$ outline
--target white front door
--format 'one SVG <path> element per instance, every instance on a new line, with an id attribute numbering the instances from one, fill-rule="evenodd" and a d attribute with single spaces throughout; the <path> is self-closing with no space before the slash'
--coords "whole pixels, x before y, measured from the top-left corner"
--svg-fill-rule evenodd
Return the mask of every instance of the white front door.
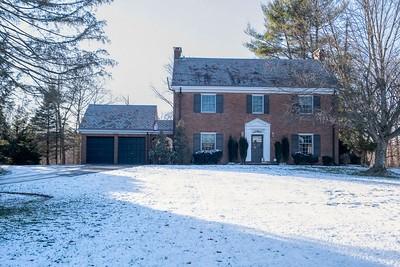
<path id="1" fill-rule="evenodd" d="M 254 150 L 251 142 L 254 140 L 253 136 L 262 136 L 262 143 L 263 147 L 262 152 L 262 161 L 270 161 L 270 124 L 260 119 L 255 119 L 245 124 L 245 136 L 249 144 L 248 151 L 246 159 L 247 162 L 259 162 L 260 155 L 258 155 L 260 149 Z"/>

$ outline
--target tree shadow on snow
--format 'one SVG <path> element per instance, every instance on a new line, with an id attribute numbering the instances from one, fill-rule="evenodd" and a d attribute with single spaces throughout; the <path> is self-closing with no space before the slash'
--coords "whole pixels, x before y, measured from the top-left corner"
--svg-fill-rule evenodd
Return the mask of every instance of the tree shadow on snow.
<path id="1" fill-rule="evenodd" d="M 316 240 L 282 237 L 227 223 L 211 221 L 189 216 L 180 215 L 168 210 L 158 210 L 135 203 L 134 195 L 141 190 L 141 183 L 132 177 L 124 176 L 123 172 L 117 176 L 112 174 L 92 176 L 86 182 L 95 184 L 70 183 L 64 190 L 80 190 L 69 199 L 56 197 L 48 201 L 46 205 L 37 208 L 36 212 L 32 218 L 18 218 L 28 223 L 20 223 L 16 217 L 10 217 L 7 221 L 0 220 L 4 230 L 0 235 L 0 253 L 4 265 L 41 265 L 64 264 L 72 265 L 153 266 L 180 266 L 184 265 L 201 266 L 385 266 L 381 261 L 400 258 L 399 251 L 384 251 L 353 247 L 337 247 Z M 119 200 L 114 196 L 116 192 L 123 194 L 131 194 L 131 199 Z M 87 195 L 94 190 L 98 190 L 96 194 Z"/>

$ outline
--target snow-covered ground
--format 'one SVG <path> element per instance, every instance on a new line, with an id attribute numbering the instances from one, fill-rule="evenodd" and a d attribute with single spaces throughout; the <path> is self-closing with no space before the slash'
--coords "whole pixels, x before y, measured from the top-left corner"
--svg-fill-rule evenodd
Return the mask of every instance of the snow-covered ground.
<path id="1" fill-rule="evenodd" d="M 50 265 L 103 266 L 284 266 L 400 266 L 400 179 L 372 179 L 349 175 L 350 170 L 339 168 L 321 168 L 286 166 L 144 166 L 77 176 L 71 176 L 0 186 L 0 191 L 29 192 L 49 195 L 54 198 L 35 198 L 30 201 L 23 197 L 10 196 L 0 193 L 0 266 L 46 266 Z M 52 168 L 7 167 L 12 172 L 1 179 L 25 173 L 52 172 Z"/>

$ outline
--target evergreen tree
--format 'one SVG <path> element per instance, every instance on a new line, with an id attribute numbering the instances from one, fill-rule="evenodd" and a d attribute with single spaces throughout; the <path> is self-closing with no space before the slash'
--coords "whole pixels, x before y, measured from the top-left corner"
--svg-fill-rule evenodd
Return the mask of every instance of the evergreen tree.
<path id="1" fill-rule="evenodd" d="M 290 155 L 289 151 L 290 147 L 289 146 L 289 141 L 287 137 L 283 137 L 281 142 L 282 152 L 282 160 L 284 163 L 288 163 L 289 159 L 289 153 Z"/>
<path id="2" fill-rule="evenodd" d="M 300 58 L 302 59 L 311 58 L 314 51 L 325 46 L 329 38 L 324 30 L 343 10 L 343 4 L 336 0 L 274 0 L 267 4 L 263 4 L 262 9 L 265 19 L 265 33 L 259 33 L 249 25 L 246 32 L 251 38 L 251 42 L 245 43 L 247 47 L 259 57 L 282 57 L 291 59 Z"/>
<path id="3" fill-rule="evenodd" d="M 174 151 L 172 151 L 172 142 L 170 143 L 168 139 L 163 132 L 161 132 L 155 141 L 154 147 L 150 152 L 150 158 L 154 164 L 171 164 L 174 158 Z"/>
<path id="4" fill-rule="evenodd" d="M 247 155 L 247 151 L 249 146 L 247 139 L 245 137 L 241 136 L 239 139 L 239 152 L 241 160 L 241 163 L 244 164 L 246 160 Z"/>
<path id="5" fill-rule="evenodd" d="M 187 138 L 185 134 L 185 130 L 183 121 L 181 120 L 180 120 L 177 125 L 175 130 L 174 141 L 174 145 L 173 143 L 175 154 L 175 163 L 180 164 L 186 164 L 190 162 L 190 153 L 189 149 L 187 145 Z"/>
<path id="6" fill-rule="evenodd" d="M 42 148 L 40 152 L 44 158 L 45 157 L 47 166 L 50 162 L 50 156 L 52 144 L 52 135 L 53 137 L 56 130 L 57 117 L 56 116 L 55 103 L 57 95 L 53 89 L 51 89 L 44 94 L 42 102 L 40 106 L 36 111 L 34 118 L 32 119 L 32 123 L 36 134 L 41 143 L 40 147 Z"/>
<path id="7" fill-rule="evenodd" d="M 9 145 L 8 143 L 7 148 L 7 153 L 10 159 L 12 164 L 16 164 L 20 165 L 25 164 L 36 164 L 40 163 L 40 153 L 39 153 L 33 129 L 29 123 L 29 118 L 25 111 L 21 107 L 17 109 L 17 113 L 13 121 L 11 129 Z"/>
<path id="8" fill-rule="evenodd" d="M 282 156 L 282 146 L 280 142 L 278 140 L 277 143 L 276 141 L 274 145 L 275 153 L 275 158 L 277 163 L 279 164 L 281 162 Z"/>
<path id="9" fill-rule="evenodd" d="M 229 136 L 228 145 L 228 150 L 229 162 L 236 162 L 238 158 L 238 142 L 231 136 Z"/>
<path id="10" fill-rule="evenodd" d="M 9 163 L 9 159 L 7 155 L 7 150 L 9 142 L 9 126 L 4 115 L 2 108 L 0 108 L 0 164 L 5 164 Z"/>

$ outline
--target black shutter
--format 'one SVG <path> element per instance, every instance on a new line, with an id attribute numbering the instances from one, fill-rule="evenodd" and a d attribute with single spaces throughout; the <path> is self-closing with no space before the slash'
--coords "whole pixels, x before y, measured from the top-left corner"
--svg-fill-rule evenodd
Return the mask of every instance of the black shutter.
<path id="1" fill-rule="evenodd" d="M 199 94 L 194 94 L 194 96 L 193 109 L 194 113 L 200 113 L 201 111 L 201 95 Z"/>
<path id="2" fill-rule="evenodd" d="M 314 149 L 313 154 L 318 157 L 320 156 L 320 150 L 321 144 L 320 135 L 318 134 L 314 134 L 313 139 L 313 147 Z"/>
<path id="3" fill-rule="evenodd" d="M 219 113 L 223 113 L 224 109 L 224 102 L 223 95 L 216 95 L 216 112 Z"/>
<path id="4" fill-rule="evenodd" d="M 297 134 L 293 134 L 292 136 L 291 134 L 291 153 L 292 155 L 296 153 L 297 152 L 299 152 L 299 147 L 298 149 L 299 144 L 298 139 L 299 139 Z"/>
<path id="5" fill-rule="evenodd" d="M 313 98 L 313 102 L 314 110 L 319 110 L 321 109 L 321 105 L 320 96 L 314 96 Z"/>
<path id="6" fill-rule="evenodd" d="M 193 135 L 193 153 L 194 153 L 201 150 L 201 135 L 200 133 L 196 133 L 194 134 Z"/>
<path id="7" fill-rule="evenodd" d="M 264 95 L 264 114 L 269 114 L 269 95 Z"/>
<path id="8" fill-rule="evenodd" d="M 224 148 L 223 135 L 222 133 L 217 133 L 216 136 L 216 149 L 223 151 Z"/>
<path id="9" fill-rule="evenodd" d="M 247 113 L 251 114 L 252 112 L 252 95 L 247 95 Z"/>

